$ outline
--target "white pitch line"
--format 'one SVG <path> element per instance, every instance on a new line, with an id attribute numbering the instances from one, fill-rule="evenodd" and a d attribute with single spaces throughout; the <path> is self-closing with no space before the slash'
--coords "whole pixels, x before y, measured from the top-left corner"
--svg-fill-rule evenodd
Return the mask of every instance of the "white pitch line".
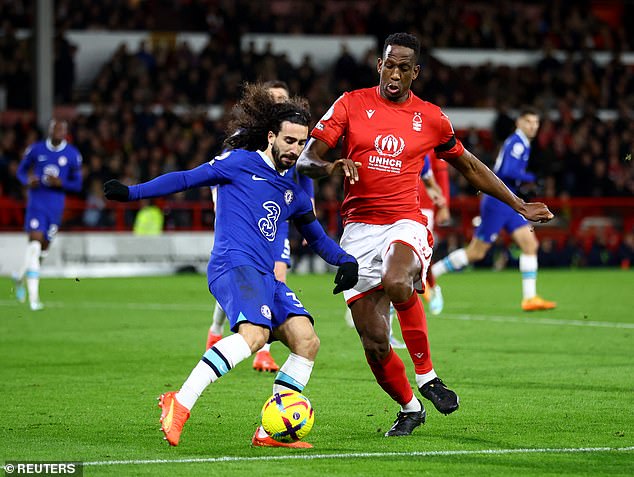
<path id="1" fill-rule="evenodd" d="M 482 315 L 460 314 L 444 313 L 438 317 L 438 320 L 447 319 L 466 321 L 486 321 L 511 323 L 532 324 L 563 326 L 592 327 L 615 328 L 634 329 L 634 323 L 593 321 L 579 320 L 567 320 L 546 318 L 532 317 L 499 316 L 491 315 Z"/>
<path id="2" fill-rule="evenodd" d="M 634 323 L 602 321 L 570 320 L 532 317 L 503 316 L 444 313 L 436 319 L 440 320 L 445 319 L 465 321 L 486 321 L 512 323 L 563 326 L 610 328 L 629 329 L 634 329 Z M 164 310 L 183 311 L 209 311 L 212 306 L 212 300 L 208 305 L 202 304 L 158 303 L 85 302 L 78 301 L 70 303 L 61 301 L 46 301 L 45 306 L 49 308 L 118 309 L 164 311 Z M 0 306 L 17 306 L 16 300 L 0 300 Z"/>
<path id="3" fill-rule="evenodd" d="M 348 459 L 391 457 L 424 457 L 447 456 L 478 455 L 539 454 L 572 453 L 621 452 L 634 451 L 634 446 L 613 448 L 609 447 L 583 448 L 535 448 L 464 450 L 443 451 L 403 452 L 350 453 L 322 454 L 299 454 L 276 456 L 264 456 L 252 457 L 228 456 L 209 458 L 164 459 L 144 460 L 123 460 L 83 462 L 84 466 L 133 465 L 166 464 L 197 463 L 242 462 L 290 460 Z"/>

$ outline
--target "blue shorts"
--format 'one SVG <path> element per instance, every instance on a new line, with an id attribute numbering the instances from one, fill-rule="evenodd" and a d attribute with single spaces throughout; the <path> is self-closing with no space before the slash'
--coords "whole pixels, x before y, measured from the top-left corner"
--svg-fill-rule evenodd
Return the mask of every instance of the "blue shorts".
<path id="1" fill-rule="evenodd" d="M 505 229 L 510 234 L 522 226 L 528 225 L 528 221 L 521 215 L 515 211 L 508 205 L 486 194 L 481 201 L 480 208 L 481 223 L 477 228 L 474 235 L 480 240 L 487 243 L 492 243 L 496 240 L 501 229 Z"/>
<path id="2" fill-rule="evenodd" d="M 290 268 L 291 264 L 290 243 L 288 238 L 289 234 L 289 221 L 284 221 L 278 224 L 278 230 L 273 244 L 274 252 L 274 257 L 276 262 L 284 262 Z"/>
<path id="3" fill-rule="evenodd" d="M 51 210 L 38 207 L 29 206 L 26 210 L 24 228 L 27 233 L 38 231 L 43 232 L 45 239 L 49 242 L 51 242 L 58 230 L 61 222 L 62 214 L 61 212 Z"/>
<path id="4" fill-rule="evenodd" d="M 300 315 L 306 316 L 313 322 L 312 318 L 291 289 L 285 284 L 276 280 L 272 271 L 265 274 L 250 266 L 240 266 L 228 270 L 209 284 L 209 289 L 226 313 L 232 331 L 237 332 L 239 324 L 246 321 L 250 323 L 272 329 L 279 327 L 291 316 Z"/>

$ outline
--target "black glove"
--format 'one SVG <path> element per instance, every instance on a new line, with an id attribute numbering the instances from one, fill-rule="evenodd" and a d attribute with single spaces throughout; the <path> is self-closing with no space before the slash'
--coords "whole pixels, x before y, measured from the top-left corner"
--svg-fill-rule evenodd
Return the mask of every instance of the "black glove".
<path id="1" fill-rule="evenodd" d="M 358 279 L 358 262 L 347 262 L 339 266 L 334 281 L 336 285 L 333 290 L 333 294 L 337 294 L 345 290 L 352 288 L 357 283 Z"/>
<path id="2" fill-rule="evenodd" d="M 113 179 L 108 181 L 104 185 L 104 191 L 106 199 L 124 202 L 129 200 L 129 187 L 117 180 Z"/>

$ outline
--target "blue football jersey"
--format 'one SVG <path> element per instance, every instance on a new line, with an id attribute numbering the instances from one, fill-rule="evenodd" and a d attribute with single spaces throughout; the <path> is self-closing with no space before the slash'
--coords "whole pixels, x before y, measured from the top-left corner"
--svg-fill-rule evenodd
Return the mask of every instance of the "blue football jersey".
<path id="1" fill-rule="evenodd" d="M 40 184 L 36 187 L 28 189 L 28 208 L 35 207 L 43 208 L 61 213 L 64 207 L 65 195 L 66 191 L 79 192 L 82 186 L 81 167 L 82 158 L 78 150 L 63 140 L 57 148 L 48 140 L 34 143 L 26 151 L 24 157 L 18 167 L 17 176 L 22 184 L 27 185 L 29 175 L 29 171 L 39 179 Z M 48 186 L 48 177 L 57 177 L 61 179 L 62 188 Z"/>
<path id="2" fill-rule="evenodd" d="M 129 200 L 135 200 L 163 195 L 195 187 L 217 185 L 217 207 L 215 239 L 208 270 L 208 279 L 210 283 L 227 270 L 239 266 L 250 265 L 264 273 L 272 273 L 275 259 L 273 245 L 283 221 L 312 213 L 312 204 L 309 197 L 288 173 L 278 173 L 272 162 L 264 153 L 240 150 L 226 152 L 207 163 L 189 171 L 170 173 L 143 184 L 131 186 L 129 190 Z"/>
<path id="3" fill-rule="evenodd" d="M 526 169 L 530 154 L 530 141 L 522 131 L 518 129 L 511 135 L 507 138 L 499 152 L 495 162 L 494 171 L 499 178 L 515 193 L 522 182 L 535 182 L 535 177 L 532 173 L 526 172 Z"/>

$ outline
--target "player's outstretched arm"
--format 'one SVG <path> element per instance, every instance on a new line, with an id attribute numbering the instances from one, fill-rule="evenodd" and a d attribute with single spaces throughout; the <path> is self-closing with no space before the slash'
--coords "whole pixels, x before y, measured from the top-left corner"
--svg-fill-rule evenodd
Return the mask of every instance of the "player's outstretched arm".
<path id="1" fill-rule="evenodd" d="M 526 203 L 509 190 L 503 182 L 484 164 L 472 154 L 465 149 L 464 153 L 460 156 L 456 158 L 447 158 L 446 160 L 462 173 L 465 177 L 475 188 L 504 202 L 510 206 L 528 220 L 536 222 L 549 222 L 554 216 L 545 204 L 541 203 Z"/>
<path id="2" fill-rule="evenodd" d="M 358 171 L 357 169 L 362 166 L 360 162 L 356 162 L 350 159 L 344 158 L 331 162 L 324 159 L 330 147 L 324 142 L 315 138 L 311 138 L 298 159 L 297 168 L 300 173 L 313 178 L 336 175 L 345 175 L 352 185 L 359 180 Z"/>
<path id="3" fill-rule="evenodd" d="M 119 201 L 131 201 L 168 195 L 178 192 L 197 187 L 215 185 L 219 183 L 220 178 L 215 172 L 213 167 L 208 162 L 202 165 L 187 171 L 171 172 L 157 177 L 147 182 L 128 187 L 116 180 L 110 180 L 104 184 L 104 192 L 107 199 Z"/>

